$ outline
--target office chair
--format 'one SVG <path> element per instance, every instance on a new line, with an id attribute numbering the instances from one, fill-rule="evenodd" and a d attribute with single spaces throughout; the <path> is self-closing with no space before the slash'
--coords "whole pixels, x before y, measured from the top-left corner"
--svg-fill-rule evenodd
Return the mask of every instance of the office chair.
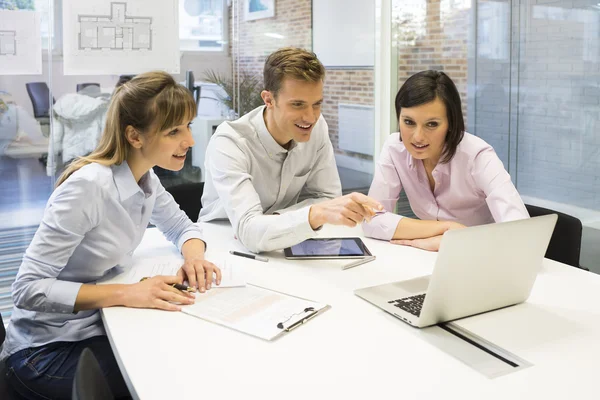
<path id="1" fill-rule="evenodd" d="M 50 107 L 49 100 L 50 94 L 48 86 L 45 82 L 30 82 L 25 85 L 32 104 L 35 119 L 39 122 L 43 134 L 47 137 L 49 136 L 50 115 Z M 52 97 L 53 105 L 56 100 Z"/>
<path id="2" fill-rule="evenodd" d="M 76 85 L 76 92 L 79 92 L 84 89 L 88 87 L 98 87 L 96 88 L 100 89 L 100 84 L 98 83 L 82 83 Z"/>
<path id="3" fill-rule="evenodd" d="M 199 182 L 197 183 L 185 183 L 165 188 L 173 197 L 175 201 L 179 204 L 181 208 L 193 222 L 197 222 L 200 211 L 202 207 L 201 203 L 201 199 L 203 192 L 204 182 Z"/>
<path id="4" fill-rule="evenodd" d="M 104 375 L 96 358 L 93 353 L 89 348 L 85 348 L 82 352 L 79 358 L 74 378 L 72 396 L 72 400 L 96 400 L 113 399 L 115 398 Z"/>
<path id="5" fill-rule="evenodd" d="M 50 117 L 49 113 L 50 109 L 49 99 L 50 95 L 48 85 L 44 82 L 30 82 L 26 84 L 27 91 L 30 98 L 33 106 L 34 116 L 36 119 L 43 118 L 48 118 Z M 53 104 L 55 103 L 55 99 L 53 97 Z"/>
<path id="6" fill-rule="evenodd" d="M 582 238 L 582 224 L 580 220 L 570 215 L 541 207 L 526 204 L 526 207 L 531 217 L 552 214 L 558 214 L 558 219 L 547 250 L 545 257 L 560 262 L 579 268 L 588 270 L 579 264 Z"/>

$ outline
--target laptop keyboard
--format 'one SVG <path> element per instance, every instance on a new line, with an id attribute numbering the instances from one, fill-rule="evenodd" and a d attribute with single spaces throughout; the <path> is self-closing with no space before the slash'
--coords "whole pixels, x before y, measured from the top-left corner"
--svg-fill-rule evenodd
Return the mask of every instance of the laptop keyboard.
<path id="1" fill-rule="evenodd" d="M 388 303 L 393 305 L 417 317 L 419 317 L 424 302 L 425 294 L 418 295 L 407 297 L 395 300 L 388 301 Z"/>

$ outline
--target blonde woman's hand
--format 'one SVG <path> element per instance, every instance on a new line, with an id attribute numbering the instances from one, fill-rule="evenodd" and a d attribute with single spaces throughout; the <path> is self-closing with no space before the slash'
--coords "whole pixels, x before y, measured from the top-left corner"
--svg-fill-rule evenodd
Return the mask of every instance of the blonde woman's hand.
<path id="1" fill-rule="evenodd" d="M 178 303 L 182 305 L 194 304 L 195 300 L 195 296 L 191 293 L 184 292 L 170 286 L 177 283 L 182 283 L 181 277 L 177 276 L 155 276 L 131 285 L 127 285 L 124 295 L 124 305 L 128 307 L 141 308 L 151 308 L 172 311 L 181 311 L 180 305 L 173 303 Z"/>
<path id="2" fill-rule="evenodd" d="M 221 270 L 212 263 L 200 257 L 195 257 L 193 258 L 189 258 L 185 260 L 183 266 L 177 271 L 177 277 L 181 279 L 182 282 L 187 281 L 190 287 L 194 287 L 202 293 L 211 288 L 213 281 L 213 275 L 218 286 L 221 282 Z"/>

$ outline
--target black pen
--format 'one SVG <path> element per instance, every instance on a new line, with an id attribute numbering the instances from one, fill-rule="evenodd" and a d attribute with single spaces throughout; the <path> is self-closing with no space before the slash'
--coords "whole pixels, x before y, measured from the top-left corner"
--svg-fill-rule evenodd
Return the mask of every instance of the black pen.
<path id="1" fill-rule="evenodd" d="M 175 283 L 176 284 L 172 284 L 171 286 L 181 291 L 188 292 L 195 292 L 196 290 L 195 288 L 181 284 Z"/>
<path id="2" fill-rule="evenodd" d="M 178 290 L 186 292 L 195 292 L 196 290 L 195 288 L 181 284 L 175 283 L 170 285 L 171 286 Z M 144 277 L 140 279 L 140 283 L 141 282 L 150 278 L 151 277 Z"/>
<path id="3" fill-rule="evenodd" d="M 230 254 L 255 260 L 264 262 L 268 262 L 269 260 L 268 258 L 252 254 L 249 254 L 231 250 L 229 252 Z"/>

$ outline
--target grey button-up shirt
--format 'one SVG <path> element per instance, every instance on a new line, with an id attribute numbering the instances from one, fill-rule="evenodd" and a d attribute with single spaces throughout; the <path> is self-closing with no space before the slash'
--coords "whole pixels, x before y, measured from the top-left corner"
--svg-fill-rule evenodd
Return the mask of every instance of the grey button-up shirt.
<path id="1" fill-rule="evenodd" d="M 98 310 L 90 310 L 73 313 L 76 298 L 82 284 L 93 283 L 104 276 L 115 266 L 128 264 L 133 252 L 140 242 L 149 222 L 155 224 L 165 235 L 180 248 L 190 238 L 201 238 L 201 229 L 193 224 L 161 184 L 151 169 L 142 177 L 138 185 L 128 165 L 125 161 L 119 166 L 108 167 L 93 163 L 78 170 L 53 192 L 49 200 L 41 223 L 25 254 L 15 282 L 12 287 L 15 305 L 0 360 L 24 348 L 35 347 L 58 341 L 79 341 L 105 333 Z"/>
<path id="2" fill-rule="evenodd" d="M 281 249 L 301 242 L 316 235 L 309 223 L 308 216 L 311 204 L 341 196 L 341 185 L 326 122 L 322 115 L 312 129 L 310 141 L 303 143 L 292 142 L 289 151 L 279 145 L 268 131 L 263 118 L 264 105 L 235 121 L 221 123 L 212 137 L 207 148 L 205 165 L 206 179 L 202 200 L 203 207 L 199 216 L 200 221 L 209 221 L 217 219 L 229 219 L 238 238 L 249 250 L 256 252 Z"/>

